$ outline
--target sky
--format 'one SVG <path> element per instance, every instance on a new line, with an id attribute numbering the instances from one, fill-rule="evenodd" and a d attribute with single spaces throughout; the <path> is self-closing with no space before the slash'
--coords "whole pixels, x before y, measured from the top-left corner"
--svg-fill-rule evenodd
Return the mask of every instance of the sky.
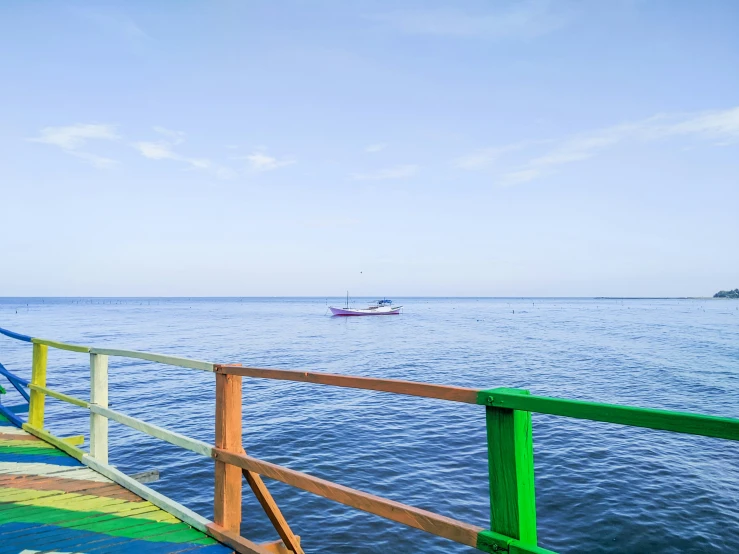
<path id="1" fill-rule="evenodd" d="M 612 1 L 289 1 L 31 2 L 10 0 L 0 6 L 0 296 L 342 296 L 506 296 L 705 296 L 739 285 L 739 3 L 733 1 L 633 0 Z"/>

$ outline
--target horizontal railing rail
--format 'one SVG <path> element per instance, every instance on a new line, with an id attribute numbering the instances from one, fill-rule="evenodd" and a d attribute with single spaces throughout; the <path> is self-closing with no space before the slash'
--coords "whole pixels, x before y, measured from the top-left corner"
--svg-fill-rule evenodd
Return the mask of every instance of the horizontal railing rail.
<path id="1" fill-rule="evenodd" d="M 739 419 L 683 412 L 565 399 L 521 394 L 517 391 L 493 389 L 480 392 L 478 403 L 489 406 L 603 422 L 696 435 L 733 440 L 739 440 Z"/>
<path id="2" fill-rule="evenodd" d="M 215 365 L 214 372 L 249 377 L 291 381 L 393 393 L 403 395 L 431 398 L 473 404 L 477 404 L 478 389 L 391 379 L 384 379 L 306 371 L 245 367 L 237 365 Z"/>
<path id="3" fill-rule="evenodd" d="M 160 363 L 167 365 L 203 370 L 206 371 L 213 371 L 215 364 L 210 362 L 175 356 L 142 351 L 86 346 L 39 338 L 35 338 L 13 332 L 0 327 L 0 334 L 19 340 L 67 351 L 140 359 Z"/>
<path id="4" fill-rule="evenodd" d="M 29 337 L 0 328 L 0 334 L 34 344 L 33 376 L 31 382 L 15 380 L 31 390 L 29 421 L 23 428 L 54 445 L 163 508 L 241 552 L 265 554 L 266 550 L 239 535 L 242 472 L 267 513 L 286 547 L 297 554 L 303 554 L 302 548 L 260 479 L 264 476 L 343 504 L 488 552 L 544 554 L 551 552 L 537 546 L 531 429 L 531 412 L 739 441 L 739 419 L 675 411 L 531 395 L 528 391 L 508 388 L 479 389 L 397 380 L 304 371 L 250 367 L 237 364 L 221 364 L 162 354 L 129 350 L 91 347 Z M 491 521 L 487 529 L 354 489 L 247 455 L 241 443 L 241 377 L 290 381 L 375 391 L 486 406 Z M 213 372 L 216 378 L 216 445 L 211 445 L 111 409 L 107 405 L 107 388 L 108 356 L 118 356 Z M 215 524 L 116 470 L 107 463 L 107 420 L 112 420 L 177 446 L 211 458 L 216 462 Z M 91 398 L 89 402 L 48 388 L 45 381 L 46 351 L 48 347 L 91 354 Z M 43 399 L 47 396 L 86 409 L 91 413 L 90 454 L 43 430 Z"/>
<path id="5" fill-rule="evenodd" d="M 132 358 L 161 363 L 167 365 L 208 371 L 212 372 L 215 364 L 214 363 L 181 357 L 140 351 L 103 348 L 93 348 L 89 351 L 94 354 Z"/>

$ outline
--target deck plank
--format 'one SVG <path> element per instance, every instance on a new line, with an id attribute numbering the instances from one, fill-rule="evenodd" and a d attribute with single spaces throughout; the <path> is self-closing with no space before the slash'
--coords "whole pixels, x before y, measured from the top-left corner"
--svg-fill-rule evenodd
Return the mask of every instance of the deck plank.
<path id="1" fill-rule="evenodd" d="M 58 550 L 58 545 L 56 541 L 61 529 L 68 531 L 80 530 L 81 527 L 89 527 L 93 525 L 98 525 L 112 521 L 130 521 L 129 518 L 118 518 L 109 514 L 98 514 L 86 515 L 80 519 L 79 514 L 75 514 L 77 519 L 71 520 L 58 520 L 50 521 L 46 524 L 34 527 L 32 532 L 36 549 L 45 549 Z M 20 532 L 12 532 L 2 533 L 2 538 L 4 546 L 11 546 L 23 550 L 23 546 L 27 540 L 28 531 Z M 100 534 L 99 536 L 107 537 L 109 536 Z M 137 520 L 130 518 L 133 521 Z"/>
<path id="2" fill-rule="evenodd" d="M 21 552 L 25 550 L 43 552 L 92 552 L 98 554 L 121 554 L 131 552 L 138 554 L 188 552 L 199 554 L 232 554 L 233 550 L 178 519 L 171 514 L 84 465 L 53 446 L 0 419 L 0 552 Z"/>

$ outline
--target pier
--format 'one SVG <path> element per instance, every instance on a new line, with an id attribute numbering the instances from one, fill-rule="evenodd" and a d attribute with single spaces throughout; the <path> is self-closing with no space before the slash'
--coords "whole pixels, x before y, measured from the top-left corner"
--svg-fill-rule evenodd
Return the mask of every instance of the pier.
<path id="1" fill-rule="evenodd" d="M 33 337 L 0 328 L 3 336 L 30 344 L 31 381 L 20 378 L 0 365 L 0 372 L 28 403 L 0 408 L 0 553 L 70 552 L 170 552 L 263 554 L 311 552 L 310 545 L 301 544 L 298 530 L 292 530 L 263 481 L 264 476 L 351 507 L 490 553 L 545 554 L 552 552 L 538 546 L 531 413 L 538 413 L 739 441 L 739 420 L 707 415 L 538 396 L 526 390 L 503 388 L 478 389 L 414 382 L 292 370 L 259 368 L 233 363 L 218 363 L 154 353 L 79 345 Z M 489 492 L 490 518 L 485 526 L 471 524 L 334 483 L 248 455 L 242 442 L 242 379 L 284 380 L 383 392 L 480 405 L 480 424 L 487 427 L 489 481 L 480 485 Z M 211 372 L 215 380 L 215 444 L 208 444 L 112 409 L 108 405 L 108 363 L 110 357 L 135 358 L 187 370 Z M 213 522 L 109 465 L 108 424 L 111 420 L 213 460 L 215 476 Z M 73 397 L 46 387 L 50 354 L 57 348 L 90 357 L 90 400 Z M 57 437 L 45 429 L 45 401 L 60 401 L 90 413 L 89 450 L 82 450 L 83 437 Z M 247 482 L 272 524 L 276 535 L 274 542 L 258 544 L 240 535 L 243 479 Z M 19 417 L 28 409 L 27 422 Z"/>

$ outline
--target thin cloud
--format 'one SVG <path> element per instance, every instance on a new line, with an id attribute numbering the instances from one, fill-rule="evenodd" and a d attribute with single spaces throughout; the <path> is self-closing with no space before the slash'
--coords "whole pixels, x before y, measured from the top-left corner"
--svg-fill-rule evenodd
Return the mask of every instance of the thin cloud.
<path id="1" fill-rule="evenodd" d="M 376 143 L 378 144 L 373 144 L 369 145 L 365 148 L 365 152 L 370 153 L 375 153 L 383 150 L 387 147 L 387 143 Z"/>
<path id="2" fill-rule="evenodd" d="M 356 173 L 352 174 L 352 178 L 356 180 L 390 180 L 407 178 L 415 175 L 418 171 L 418 166 L 414 165 L 403 165 L 366 173 Z"/>
<path id="3" fill-rule="evenodd" d="M 164 136 L 168 137 L 173 144 L 180 144 L 184 142 L 186 137 L 185 133 L 181 131 L 176 131 L 172 130 L 159 126 L 154 126 L 153 129 L 156 132 Z"/>
<path id="4" fill-rule="evenodd" d="M 236 172 L 227 167 L 216 164 L 206 158 L 201 158 L 186 156 L 181 154 L 173 148 L 185 142 L 186 133 L 179 131 L 175 131 L 162 127 L 152 127 L 155 132 L 168 138 L 170 140 L 148 141 L 142 141 L 131 144 L 140 154 L 146 158 L 153 160 L 168 160 L 183 163 L 193 169 L 203 170 L 207 170 L 221 178 L 229 178 L 235 176 Z"/>
<path id="5" fill-rule="evenodd" d="M 684 114 L 681 121 L 661 124 L 657 124 L 664 119 L 670 120 L 670 116 L 656 116 L 653 133 L 656 138 L 663 136 L 689 135 L 694 134 L 717 139 L 729 139 L 725 144 L 730 144 L 739 140 L 739 106 L 730 109 L 703 112 L 696 114 Z M 672 116 L 673 120 L 681 116 Z"/>
<path id="6" fill-rule="evenodd" d="M 77 124 L 63 127 L 45 127 L 40 131 L 41 135 L 35 138 L 29 139 L 33 142 L 37 142 L 55 145 L 61 148 L 69 150 L 77 149 L 85 144 L 87 140 L 94 139 L 103 139 L 112 140 L 120 138 L 115 131 L 115 127 L 111 125 L 97 124 Z"/>
<path id="7" fill-rule="evenodd" d="M 34 142 L 52 145 L 60 148 L 66 153 L 81 159 L 98 168 L 107 168 L 118 164 L 116 160 L 97 155 L 82 149 L 89 141 L 100 140 L 116 140 L 120 138 L 116 132 L 115 126 L 104 124 L 76 124 L 62 127 L 46 127 L 40 130 L 40 136 L 27 140 Z"/>
<path id="8" fill-rule="evenodd" d="M 528 159 L 509 170 L 498 175 L 498 185 L 510 186 L 529 182 L 553 173 L 561 166 L 589 159 L 608 149 L 623 143 L 646 143 L 678 137 L 692 137 L 698 140 L 711 140 L 717 145 L 727 146 L 739 142 L 739 106 L 731 109 L 678 114 L 659 114 L 643 120 L 621 124 L 575 135 L 559 140 L 531 142 L 480 150 L 454 161 L 457 167 L 469 170 L 483 169 L 511 152 L 519 150 L 533 150 L 536 145 L 551 144 L 551 148 L 535 155 L 529 154 Z"/>
<path id="9" fill-rule="evenodd" d="M 296 163 L 295 160 L 286 158 L 279 159 L 260 152 L 253 152 L 252 154 L 245 156 L 239 157 L 236 159 L 243 159 L 247 161 L 251 169 L 258 172 L 262 172 L 269 171 L 288 166 Z"/>
<path id="10" fill-rule="evenodd" d="M 545 0 L 533 0 L 526 2 L 516 3 L 506 9 L 474 13 L 455 8 L 448 8 L 413 10 L 399 10 L 370 16 L 370 18 L 398 31 L 409 34 L 418 34 L 459 37 L 473 37 L 499 39 L 529 39 L 552 32 L 566 25 L 572 17 L 562 9 L 562 3 L 555 3 Z"/>
<path id="11" fill-rule="evenodd" d="M 196 158 L 192 158 L 180 155 L 173 151 L 172 144 L 163 141 L 157 142 L 138 142 L 133 145 L 139 152 L 143 156 L 149 159 L 156 160 L 162 160 L 166 159 L 183 162 L 195 168 L 204 169 L 211 167 L 211 163 L 208 159 Z"/>
<path id="12" fill-rule="evenodd" d="M 171 150 L 171 146 L 165 142 L 139 142 L 134 144 L 134 146 L 144 157 L 155 160 L 168 159 L 176 159 L 179 157 Z"/>

